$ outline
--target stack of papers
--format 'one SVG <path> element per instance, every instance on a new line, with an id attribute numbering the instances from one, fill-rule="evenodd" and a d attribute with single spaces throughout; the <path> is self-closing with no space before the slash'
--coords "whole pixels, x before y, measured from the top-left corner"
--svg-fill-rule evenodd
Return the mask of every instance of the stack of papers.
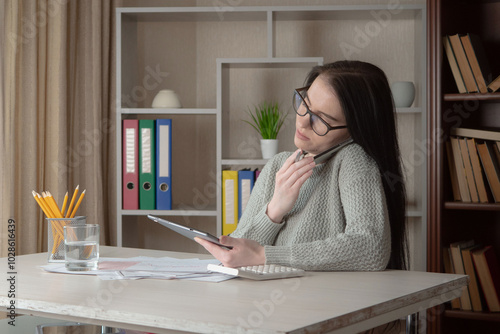
<path id="1" fill-rule="evenodd" d="M 55 273 L 92 275 L 96 275 L 103 280 L 140 279 L 150 278 L 153 279 L 186 279 L 203 281 L 220 282 L 232 278 L 232 276 L 211 272 L 207 268 L 207 264 L 221 264 L 217 259 L 201 260 L 196 258 L 192 259 L 179 259 L 167 257 L 158 258 L 139 256 L 141 257 L 123 258 L 113 258 L 101 257 L 99 261 L 99 265 L 97 270 L 83 271 L 70 271 L 65 268 L 64 262 L 58 263 L 51 263 L 41 266 L 45 271 Z"/>

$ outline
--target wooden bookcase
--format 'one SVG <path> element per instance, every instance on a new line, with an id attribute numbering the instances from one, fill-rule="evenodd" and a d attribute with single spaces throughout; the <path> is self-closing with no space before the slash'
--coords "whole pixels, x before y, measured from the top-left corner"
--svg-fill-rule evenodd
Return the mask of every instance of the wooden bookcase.
<path id="1" fill-rule="evenodd" d="M 429 51 L 428 110 L 429 157 L 428 162 L 428 247 L 427 270 L 435 272 L 443 272 L 443 248 L 456 241 L 473 239 L 478 243 L 493 245 L 499 258 L 500 252 L 500 204 L 472 204 L 453 201 L 445 144 L 452 127 L 500 127 L 500 93 L 478 94 L 459 94 L 443 49 L 442 36 L 460 33 L 474 33 L 479 35 L 486 50 L 493 77 L 500 75 L 500 25 L 500 1 L 472 1 L 428 0 L 428 47 Z M 500 327 L 500 313 L 473 312 L 450 309 L 449 304 L 432 310 L 428 314 L 428 333 L 496 333 Z"/>
<path id="2" fill-rule="evenodd" d="M 117 9 L 117 91 L 116 124 L 117 242 L 119 246 L 198 252 L 204 250 L 196 244 L 185 240 L 145 218 L 146 214 L 153 214 L 216 234 L 221 232 L 222 203 L 221 196 L 221 171 L 225 168 L 261 167 L 267 162 L 261 159 L 258 134 L 242 120 L 249 116 L 244 111 L 264 100 L 276 99 L 289 114 L 279 137 L 279 151 L 293 151 L 294 117 L 291 102 L 293 89 L 301 86 L 311 66 L 341 59 L 356 59 L 371 62 L 382 68 L 390 81 L 414 81 L 416 88 L 416 97 L 412 107 L 397 109 L 402 152 L 407 173 L 408 213 L 413 270 L 425 270 L 426 244 L 426 159 L 425 148 L 426 116 L 426 6 L 422 2 L 389 4 L 380 0 L 362 4 L 302 6 L 287 6 L 284 0 L 280 6 L 235 6 L 224 12 L 216 7 L 126 7 Z M 172 176 L 173 210 L 122 210 L 121 121 L 128 118 L 141 119 L 173 118 Z M 159 89 L 172 89 L 178 92 L 183 109 L 152 109 L 151 102 Z"/>

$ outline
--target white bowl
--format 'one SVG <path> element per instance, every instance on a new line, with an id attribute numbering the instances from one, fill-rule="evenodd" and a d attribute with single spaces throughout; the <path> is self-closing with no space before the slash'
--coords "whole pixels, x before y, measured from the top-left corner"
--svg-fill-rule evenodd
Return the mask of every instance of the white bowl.
<path id="1" fill-rule="evenodd" d="M 172 90 L 160 90 L 153 100 L 152 104 L 152 108 L 181 108 L 181 104 L 179 99 L 176 93 Z"/>

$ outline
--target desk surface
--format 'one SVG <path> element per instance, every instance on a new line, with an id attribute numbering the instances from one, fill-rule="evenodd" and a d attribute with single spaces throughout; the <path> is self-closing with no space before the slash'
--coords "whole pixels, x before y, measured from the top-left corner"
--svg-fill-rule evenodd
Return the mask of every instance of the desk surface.
<path id="1" fill-rule="evenodd" d="M 325 332 L 352 333 L 371 328 L 445 302 L 459 296 L 463 286 L 467 284 L 467 276 L 418 272 L 393 271 L 371 272 L 307 272 L 305 277 L 265 281 L 253 281 L 239 278 L 219 283 L 212 283 L 183 280 L 130 280 L 104 281 L 94 276 L 56 274 L 43 271 L 39 266 L 46 263 L 47 253 L 20 256 L 16 257 L 16 312 L 23 314 L 160 333 L 202 332 L 207 333 L 264 333 Z M 101 247 L 101 256 L 112 257 L 153 256 L 168 256 L 180 258 L 193 258 L 194 254 L 111 247 Z M 12 299 L 7 297 L 8 283 L 5 278 L 0 280 L 0 305 L 7 306 Z M 1 263 L 6 268 L 6 260 Z"/>

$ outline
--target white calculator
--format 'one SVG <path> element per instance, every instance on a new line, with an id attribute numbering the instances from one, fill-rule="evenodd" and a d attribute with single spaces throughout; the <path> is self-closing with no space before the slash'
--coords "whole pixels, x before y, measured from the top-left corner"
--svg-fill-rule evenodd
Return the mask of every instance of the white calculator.
<path id="1" fill-rule="evenodd" d="M 254 280 L 264 280 L 285 278 L 294 277 L 299 277 L 305 274 L 305 270 L 284 266 L 271 264 L 267 265 L 250 266 L 235 268 L 225 267 L 221 265 L 208 264 L 207 268 L 209 271 L 221 273 L 234 276 L 237 276 Z"/>

